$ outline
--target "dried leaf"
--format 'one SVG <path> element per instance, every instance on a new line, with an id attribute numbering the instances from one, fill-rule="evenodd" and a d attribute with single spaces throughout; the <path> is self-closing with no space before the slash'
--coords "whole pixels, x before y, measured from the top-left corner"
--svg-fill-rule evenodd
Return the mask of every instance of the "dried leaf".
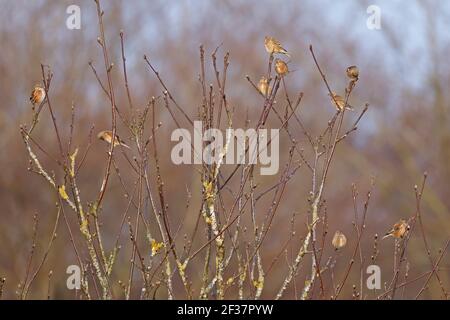
<path id="1" fill-rule="evenodd" d="M 154 239 L 151 239 L 151 244 L 152 256 L 155 256 L 164 245 L 162 242 L 158 242 Z"/>
<path id="2" fill-rule="evenodd" d="M 69 198 L 67 194 L 65 189 L 65 185 L 63 185 L 59 187 L 59 195 L 60 195 L 62 199 L 67 200 Z"/>

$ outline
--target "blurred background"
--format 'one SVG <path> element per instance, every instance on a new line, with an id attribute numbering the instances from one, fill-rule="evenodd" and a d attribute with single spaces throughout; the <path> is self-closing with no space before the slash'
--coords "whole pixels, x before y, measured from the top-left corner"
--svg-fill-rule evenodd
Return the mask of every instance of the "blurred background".
<path id="1" fill-rule="evenodd" d="M 228 98 L 235 111 L 235 127 L 243 127 L 246 115 L 255 124 L 263 102 L 245 78 L 248 74 L 255 83 L 266 71 L 268 56 L 263 46 L 265 34 L 276 37 L 291 54 L 290 69 L 294 71 L 285 78 L 291 98 L 304 91 L 300 114 L 312 135 L 319 134 L 333 114 L 326 88 L 315 66 L 309 50 L 311 44 L 332 88 L 342 94 L 347 84 L 346 66 L 357 65 L 360 69 L 360 77 L 350 101 L 359 111 L 366 102 L 371 106 L 354 134 L 339 146 L 325 192 L 330 235 L 339 229 L 348 235 L 350 245 L 340 253 L 345 261 L 351 256 L 355 237 L 351 184 L 356 183 L 359 193 L 358 203 L 361 207 L 373 177 L 375 181 L 362 244 L 368 266 L 373 249 L 373 236 L 385 233 L 400 218 L 408 218 L 415 214 L 414 185 L 420 184 L 425 170 L 428 177 L 422 204 L 423 219 L 432 255 L 436 257 L 450 233 L 450 61 L 450 3 L 443 1 L 223 1 L 127 1 L 109 0 L 103 3 L 107 43 L 115 68 L 113 74 L 118 108 L 127 112 L 128 105 L 121 67 L 119 30 L 124 30 L 129 81 L 135 106 L 142 109 L 152 96 L 161 96 L 163 89 L 142 59 L 145 53 L 160 73 L 175 98 L 187 113 L 194 117 L 201 102 L 201 88 L 198 80 L 200 43 L 205 46 L 207 62 L 215 48 L 220 45 L 220 56 L 230 51 L 230 63 L 227 86 Z M 91 60 L 104 80 L 105 74 L 101 49 L 97 43 L 98 25 L 94 1 L 87 0 L 52 1 L 0 0 L 0 98 L 0 276 L 6 278 L 3 297 L 16 298 L 17 287 L 25 277 L 32 240 L 34 213 L 39 215 L 35 267 L 45 251 L 54 224 L 56 195 L 42 178 L 28 171 L 28 156 L 18 127 L 31 121 L 30 90 L 42 80 L 40 64 L 50 65 L 54 75 L 50 93 L 58 124 L 65 139 L 69 136 L 72 102 L 76 111 L 74 145 L 86 150 L 90 127 L 95 126 L 94 132 L 110 128 L 109 103 L 88 64 Z M 163 123 L 158 141 L 163 161 L 162 169 L 174 225 L 185 215 L 184 232 L 189 233 L 195 223 L 201 193 L 198 173 L 188 166 L 174 166 L 170 161 L 170 133 L 175 127 L 162 104 L 158 116 Z M 268 267 L 288 237 L 289 220 L 295 212 L 296 239 L 289 248 L 287 257 L 297 252 L 301 237 L 305 234 L 307 199 L 311 181 L 309 172 L 303 167 L 290 183 L 264 246 L 263 263 Z M 29 294 L 30 298 L 47 298 L 48 271 L 54 271 L 49 293 L 52 298 L 70 298 L 74 295 L 65 286 L 66 266 L 77 263 L 64 222 L 60 222 L 57 239 Z M 106 156 L 106 146 L 95 140 L 78 179 L 84 201 L 92 201 L 101 185 Z M 119 180 L 113 176 L 104 204 L 103 225 L 106 244 L 112 246 L 126 204 Z M 418 232 L 411 240 L 407 258 L 412 278 L 432 268 Z M 57 154 L 57 146 L 47 108 L 34 135 L 51 154 Z M 376 263 L 382 267 L 382 283 L 389 282 L 392 276 L 394 241 L 390 239 L 379 242 L 380 255 Z M 274 267 L 263 293 L 263 298 L 271 298 L 278 291 L 288 267 L 283 256 Z M 66 27 L 67 7 L 76 3 L 81 9 L 81 30 L 70 30 Z M 381 29 L 371 31 L 366 24 L 370 4 L 381 9 Z M 129 252 L 125 244 L 115 271 L 116 278 L 126 280 L 128 270 Z M 446 289 L 450 290 L 450 258 L 445 256 L 441 263 L 440 275 Z M 430 286 L 420 297 L 430 299 L 442 298 L 442 292 L 433 277 Z M 51 160 L 40 154 L 43 164 L 55 172 L 58 182 L 63 177 Z M 359 284 L 359 267 L 355 267 L 345 292 L 351 295 L 351 284 Z M 403 297 L 413 297 L 423 283 L 424 279 L 410 285 Z M 290 143 L 283 132 L 281 149 L 283 166 Z M 297 127 L 293 131 L 303 148 L 308 148 L 306 139 Z M 297 275 L 297 285 L 302 286 L 307 274 L 308 267 Z M 338 263 L 334 274 L 342 276 L 347 262 Z M 186 211 L 187 189 L 192 195 L 190 208 Z M 210 67 L 207 75 L 210 82 L 216 82 Z M 128 142 L 127 132 L 119 127 L 122 138 Z M 296 296 L 291 287 L 286 294 L 287 299 Z M 202 268 L 202 258 L 191 268 Z M 72 222 L 77 223 L 71 211 L 66 210 Z M 273 127 L 279 126 L 278 119 L 272 118 Z"/>

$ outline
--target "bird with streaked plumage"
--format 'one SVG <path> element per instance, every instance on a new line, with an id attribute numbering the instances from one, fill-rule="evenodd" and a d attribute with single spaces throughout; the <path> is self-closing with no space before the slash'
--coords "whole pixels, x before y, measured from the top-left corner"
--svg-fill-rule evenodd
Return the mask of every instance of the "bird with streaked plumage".
<path id="1" fill-rule="evenodd" d="M 258 90 L 265 96 L 270 95 L 270 90 L 269 83 L 266 77 L 264 76 L 262 76 L 258 83 Z"/>
<path id="2" fill-rule="evenodd" d="M 280 59 L 276 59 L 275 62 L 275 70 L 278 75 L 282 77 L 289 73 L 289 69 L 288 68 L 287 63 Z"/>
<path id="3" fill-rule="evenodd" d="M 388 232 L 385 235 L 382 239 L 384 239 L 390 236 L 395 237 L 393 238 L 399 239 L 403 238 L 409 229 L 410 228 L 406 220 L 402 219 L 395 223 L 392 229 Z"/>
<path id="4" fill-rule="evenodd" d="M 345 104 L 345 100 L 342 96 L 335 94 L 337 93 L 332 92 L 332 94 L 327 94 L 330 96 L 331 100 L 337 111 L 342 112 L 344 109 L 344 107 L 345 105 L 345 109 L 349 110 L 353 111 L 355 109 L 347 103 L 348 104 Z"/>
<path id="5" fill-rule="evenodd" d="M 356 82 L 359 78 L 359 71 L 358 67 L 353 65 L 354 66 L 349 66 L 346 70 L 347 77 L 351 79 L 349 80 Z"/>
<path id="6" fill-rule="evenodd" d="M 286 49 L 284 49 L 281 45 L 279 41 L 274 38 L 269 36 L 265 36 L 265 40 L 264 42 L 266 51 L 271 54 L 284 54 L 289 57 L 291 57 L 290 56 Z"/>
<path id="7" fill-rule="evenodd" d="M 332 240 L 332 244 L 336 251 L 337 250 L 338 250 L 344 247 L 345 247 L 346 243 L 347 243 L 347 239 L 345 235 L 345 234 L 340 231 L 336 231 L 334 235 Z"/>
<path id="8" fill-rule="evenodd" d="M 98 133 L 97 138 L 111 144 L 113 140 L 112 137 L 113 136 L 111 131 L 106 130 Z M 116 134 L 113 145 L 115 147 L 119 145 L 131 149 L 130 147 L 121 140 L 117 134 Z"/>
<path id="9" fill-rule="evenodd" d="M 33 109 L 36 105 L 40 105 L 44 100 L 46 96 L 45 90 L 43 89 L 41 85 L 37 84 L 33 89 L 32 91 L 29 99 L 33 106 Z"/>

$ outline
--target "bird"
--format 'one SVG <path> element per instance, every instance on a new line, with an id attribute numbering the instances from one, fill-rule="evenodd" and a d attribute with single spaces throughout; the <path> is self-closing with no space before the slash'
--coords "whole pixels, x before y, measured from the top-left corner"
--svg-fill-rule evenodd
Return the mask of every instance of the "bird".
<path id="1" fill-rule="evenodd" d="M 33 89 L 32 91 L 29 99 L 33 106 L 33 109 L 36 105 L 40 105 L 44 100 L 46 96 L 45 90 L 43 89 L 41 85 L 37 84 Z"/>
<path id="2" fill-rule="evenodd" d="M 291 57 L 290 56 L 286 49 L 284 49 L 281 45 L 279 41 L 274 38 L 269 36 L 265 36 L 264 44 L 265 46 L 266 51 L 271 54 L 271 55 L 275 53 L 284 54 L 289 57 Z"/>
<path id="3" fill-rule="evenodd" d="M 327 94 L 331 97 L 332 104 L 333 103 L 338 111 L 341 112 L 343 111 L 345 103 L 345 99 L 343 97 L 332 92 L 331 94 Z M 355 109 L 347 103 L 347 104 L 345 107 L 345 109 L 353 111 Z"/>
<path id="4" fill-rule="evenodd" d="M 262 76 L 258 83 L 258 90 L 265 96 L 269 95 L 271 90 L 270 91 L 269 83 L 266 77 L 264 76 Z"/>
<path id="5" fill-rule="evenodd" d="M 333 237 L 332 242 L 333 247 L 337 250 L 342 248 L 346 246 L 347 240 L 346 236 L 340 231 L 336 231 Z"/>
<path id="6" fill-rule="evenodd" d="M 359 70 L 357 66 L 351 65 L 353 66 L 349 66 L 346 70 L 347 75 L 350 79 L 352 81 L 357 81 L 359 77 Z"/>
<path id="7" fill-rule="evenodd" d="M 101 131 L 98 133 L 97 138 L 106 142 L 110 144 L 112 143 L 112 132 L 110 131 L 108 131 L 104 130 L 106 131 Z M 116 137 L 114 140 L 114 147 L 120 145 L 122 146 L 130 149 L 130 147 L 121 140 L 117 134 Z"/>
<path id="8" fill-rule="evenodd" d="M 287 63 L 280 59 L 276 59 L 275 62 L 275 70 L 278 75 L 282 77 L 286 75 L 289 71 L 287 64 Z"/>
<path id="9" fill-rule="evenodd" d="M 402 219 L 395 223 L 392 229 L 388 232 L 385 235 L 382 239 L 386 238 L 390 236 L 391 236 L 398 239 L 401 238 L 403 238 L 406 233 L 409 229 L 409 226 L 406 220 Z"/>

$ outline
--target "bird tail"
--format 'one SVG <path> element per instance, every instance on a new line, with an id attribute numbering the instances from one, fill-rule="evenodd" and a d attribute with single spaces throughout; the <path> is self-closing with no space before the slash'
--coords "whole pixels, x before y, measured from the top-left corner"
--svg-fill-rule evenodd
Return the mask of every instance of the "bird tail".
<path id="1" fill-rule="evenodd" d="M 384 237 L 380 240 L 382 240 L 392 235 L 392 234 L 393 233 L 389 232 L 384 235 L 386 236 L 382 236 Z"/>
<path id="2" fill-rule="evenodd" d="M 122 142 L 120 142 L 120 145 L 126 148 L 131 149 L 131 147 L 130 147 L 126 144 Z"/>

